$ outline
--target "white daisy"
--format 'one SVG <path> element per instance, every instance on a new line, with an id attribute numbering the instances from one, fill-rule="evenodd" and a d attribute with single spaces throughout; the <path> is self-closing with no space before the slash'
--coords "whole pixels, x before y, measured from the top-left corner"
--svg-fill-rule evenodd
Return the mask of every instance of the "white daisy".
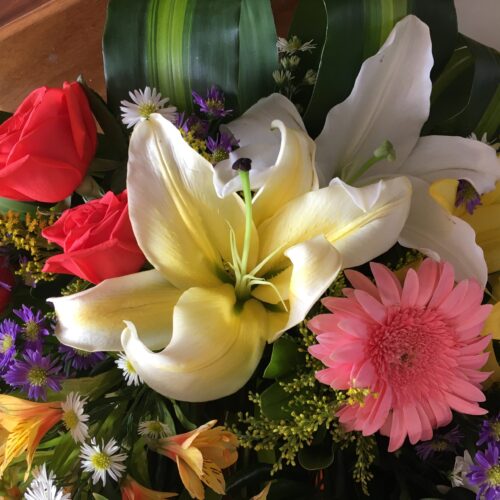
<path id="1" fill-rule="evenodd" d="M 282 53 L 293 54 L 298 51 L 305 52 L 309 52 L 316 48 L 316 46 L 313 42 L 313 40 L 304 43 L 294 34 L 290 39 L 288 39 L 281 37 L 278 38 L 276 45 L 278 52 Z"/>
<path id="2" fill-rule="evenodd" d="M 115 362 L 119 368 L 123 371 L 123 375 L 128 386 L 132 385 L 137 386 L 144 382 L 143 381 L 125 354 L 120 353 L 117 360 Z"/>
<path id="3" fill-rule="evenodd" d="M 81 399 L 79 395 L 76 393 L 71 392 L 67 397 L 65 402 L 62 405 L 63 415 L 62 419 L 66 428 L 71 434 L 75 442 L 83 443 L 88 436 L 88 426 L 86 422 L 89 420 L 89 416 L 84 413 L 85 398 Z"/>
<path id="4" fill-rule="evenodd" d="M 177 108 L 173 106 L 168 106 L 169 98 L 162 98 L 161 94 L 154 88 L 147 87 L 143 90 L 136 90 L 128 93 L 133 102 L 122 99 L 120 109 L 122 112 L 122 122 L 129 128 L 131 128 L 141 121 L 145 120 L 153 113 L 158 113 L 162 115 L 171 122 L 175 122 L 177 118 Z"/>
<path id="5" fill-rule="evenodd" d="M 52 471 L 47 472 L 45 463 L 42 466 L 33 468 L 33 480 L 25 493 L 24 500 L 70 500 L 71 498 L 69 494 L 65 493 L 62 489 L 58 489 L 54 483 L 56 478 Z"/>
<path id="6" fill-rule="evenodd" d="M 80 458 L 83 460 L 81 464 L 84 471 L 88 472 L 92 472 L 92 476 L 93 484 L 96 484 L 100 478 L 105 486 L 107 474 L 114 480 L 117 481 L 121 478 L 122 474 L 126 467 L 122 462 L 127 459 L 127 454 L 123 453 L 117 453 L 120 449 L 115 439 L 111 439 L 105 446 L 103 440 L 100 447 L 93 438 L 90 445 L 85 443 L 81 447 L 81 451 Z"/>
<path id="7" fill-rule="evenodd" d="M 138 427 L 138 431 L 139 435 L 152 439 L 157 439 L 164 438 L 173 434 L 173 433 L 169 426 L 163 423 L 158 420 L 152 421 L 141 421 Z"/>

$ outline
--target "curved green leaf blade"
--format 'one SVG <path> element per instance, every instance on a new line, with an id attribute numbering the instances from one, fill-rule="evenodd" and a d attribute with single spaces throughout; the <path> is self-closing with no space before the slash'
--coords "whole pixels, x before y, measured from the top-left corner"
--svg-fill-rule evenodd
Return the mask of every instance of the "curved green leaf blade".
<path id="1" fill-rule="evenodd" d="M 437 70 L 444 65 L 452 53 L 457 31 L 454 5 L 452 0 L 443 0 L 437 9 L 434 0 L 323 0 L 326 11 L 326 31 L 321 25 L 317 25 L 317 36 L 312 36 L 311 24 L 317 16 L 299 16 L 307 7 L 309 0 L 301 0 L 298 12 L 293 24 L 294 33 L 302 39 L 310 38 L 325 39 L 319 62 L 317 81 L 304 115 L 304 120 L 311 135 L 316 136 L 321 130 L 327 112 L 335 105 L 341 102 L 349 95 L 363 61 L 375 53 L 382 45 L 396 22 L 408 14 L 415 14 L 429 25 L 433 42 L 433 52 Z M 316 3 L 315 8 L 320 9 Z"/>
<path id="2" fill-rule="evenodd" d="M 104 38 L 104 58 L 108 91 L 108 99 L 112 108 L 116 112 L 120 100 L 128 98 L 128 91 L 148 85 L 157 89 L 182 111 L 190 111 L 192 107 L 191 91 L 204 94 L 211 85 L 217 85 L 225 92 L 229 108 L 242 112 L 259 98 L 272 92 L 272 73 L 277 63 L 275 43 L 276 36 L 269 0 L 169 0 L 111 0 L 108 9 L 108 15 Z"/>

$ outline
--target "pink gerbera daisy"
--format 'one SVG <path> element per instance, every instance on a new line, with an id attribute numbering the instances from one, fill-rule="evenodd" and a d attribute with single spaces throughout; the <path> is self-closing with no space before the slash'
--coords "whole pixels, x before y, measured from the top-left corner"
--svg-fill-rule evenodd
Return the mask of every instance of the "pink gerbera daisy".
<path id="1" fill-rule="evenodd" d="M 340 422 L 349 430 L 358 430 L 369 436 L 378 430 L 384 435 L 390 436 L 389 452 L 401 447 L 407 435 L 411 443 L 432 439 L 433 429 L 448 424 L 452 418 L 451 410 L 476 415 L 487 413 L 477 403 L 486 400 L 479 386 L 490 374 L 480 371 L 489 355 L 483 352 L 491 338 L 480 334 L 483 324 L 491 309 L 491 305 L 481 305 L 483 290 L 475 280 L 465 280 L 455 285 L 452 265 L 426 259 L 417 271 L 410 269 L 402 286 L 393 272 L 381 264 L 370 263 L 375 284 L 362 274 L 352 270 L 345 273 L 353 287 L 343 291 L 346 298 L 325 298 L 322 303 L 334 314 L 322 314 L 313 318 L 308 325 L 317 336 L 318 344 L 310 347 L 309 352 L 328 367 L 316 373 L 317 380 L 336 389 L 364 388 L 364 401 L 344 405 L 338 412 Z"/>

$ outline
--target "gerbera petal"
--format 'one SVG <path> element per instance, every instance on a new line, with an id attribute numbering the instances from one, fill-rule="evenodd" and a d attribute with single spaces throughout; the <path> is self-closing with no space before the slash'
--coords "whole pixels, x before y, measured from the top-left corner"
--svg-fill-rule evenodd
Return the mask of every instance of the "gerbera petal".
<path id="1" fill-rule="evenodd" d="M 263 306 L 255 300 L 247 300 L 240 310 L 236 303 L 234 289 L 230 284 L 211 289 L 191 288 L 183 294 L 174 308 L 172 340 L 163 351 L 155 353 L 148 349 L 140 339 L 134 325 L 130 322 L 122 334 L 122 343 L 127 357 L 146 384 L 164 396 L 184 401 L 196 402 L 217 399 L 230 394 L 242 387 L 251 376 L 259 361 L 268 335 L 267 328 L 267 313 Z"/>
<path id="2" fill-rule="evenodd" d="M 106 280 L 91 289 L 72 295 L 49 299 L 54 305 L 58 320 L 55 333 L 62 343 L 85 351 L 118 351 L 122 349 L 120 338 L 123 327 L 123 320 L 127 319 L 134 322 L 140 330 L 142 341 L 151 349 L 163 348 L 169 342 L 172 326 L 172 311 L 182 292 L 167 282 L 157 270 L 151 270 L 144 272 Z"/>
<path id="3" fill-rule="evenodd" d="M 379 194 L 368 209 L 362 209 L 352 198 L 353 191 L 344 189 L 344 184 L 340 181 L 320 190 L 308 193 L 292 200 L 259 227 L 260 243 L 260 260 L 264 259 L 278 248 L 286 249 L 302 241 L 311 239 L 319 235 L 324 235 L 337 249 L 341 253 L 344 267 L 353 267 L 359 265 L 384 252 L 393 245 L 406 219 L 411 193 L 409 182 L 404 178 L 396 178 L 361 188 L 352 188 L 364 198 L 364 193 L 375 190 Z M 263 272 L 287 267 L 281 255 L 277 254 L 268 261 Z"/>
<path id="4" fill-rule="evenodd" d="M 173 284 L 178 287 L 219 285 L 217 270 L 222 268 L 221 259 L 232 262 L 229 227 L 234 230 L 240 253 L 245 225 L 243 202 L 236 194 L 222 199 L 218 197 L 213 186 L 213 169 L 210 163 L 193 150 L 185 141 L 175 126 L 160 115 L 154 114 L 145 121 L 137 125 L 131 137 L 127 180 L 130 218 L 139 245 L 150 262 Z M 254 233 L 251 238 L 250 265 L 254 265 L 258 240 L 253 227 Z"/>
<path id="5" fill-rule="evenodd" d="M 412 177 L 413 191 L 409 216 L 399 238 L 399 243 L 406 247 L 417 249 L 423 253 L 437 260 L 443 259 L 451 263 L 454 267 L 457 279 L 474 278 L 483 286 L 487 281 L 487 269 L 482 249 L 476 244 L 474 230 L 464 221 L 447 213 L 428 193 L 428 186 L 426 182 Z"/>
<path id="6" fill-rule="evenodd" d="M 381 298 L 379 294 L 379 291 L 375 285 L 371 280 L 361 273 L 357 271 L 353 270 L 345 270 L 344 274 L 348 280 L 354 288 L 363 290 L 373 296 L 375 299 L 380 300 Z"/>
<path id="7" fill-rule="evenodd" d="M 397 173 L 418 177 L 430 183 L 442 179 L 465 179 L 472 183 L 477 191 L 481 194 L 494 189 L 496 181 L 500 179 L 500 160 L 497 156 L 494 148 L 480 141 L 461 137 L 449 136 L 428 136 L 420 138 L 410 155 Z"/>
<path id="8" fill-rule="evenodd" d="M 343 102 L 336 106 L 328 113 L 323 131 L 316 140 L 318 148 L 317 157 L 318 173 L 321 185 L 336 176 L 343 177 L 356 172 L 369 159 L 373 156 L 374 152 L 384 141 L 389 140 L 396 149 L 396 163 L 381 162 L 369 170 L 387 168 L 390 172 L 394 172 L 398 165 L 406 159 L 419 137 L 421 128 L 428 117 L 431 88 L 430 72 L 433 62 L 430 37 L 428 27 L 415 16 L 407 16 L 396 25 L 378 53 L 368 59 L 363 63 L 350 96 Z"/>
<path id="9" fill-rule="evenodd" d="M 409 269 L 406 275 L 404 283 L 403 290 L 401 296 L 401 307 L 411 307 L 415 306 L 418 297 L 419 291 L 419 283 L 418 276 L 415 270 Z"/>
<path id="10" fill-rule="evenodd" d="M 375 279 L 376 284 L 376 288 L 384 305 L 390 305 L 399 304 L 401 299 L 402 288 L 400 283 L 392 272 L 385 266 L 378 263 L 372 262 L 370 264 L 370 268 Z"/>

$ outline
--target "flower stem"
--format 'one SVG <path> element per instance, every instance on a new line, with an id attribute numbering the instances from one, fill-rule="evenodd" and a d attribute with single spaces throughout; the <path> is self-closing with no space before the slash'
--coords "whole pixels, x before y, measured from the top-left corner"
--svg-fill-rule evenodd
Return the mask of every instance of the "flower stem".
<path id="1" fill-rule="evenodd" d="M 241 261 L 241 269 L 242 275 L 246 275 L 247 271 L 248 260 L 250 248 L 252 227 L 252 196 L 250 184 L 249 173 L 248 171 L 239 170 L 239 175 L 242 183 L 244 203 L 245 203 L 245 230 L 243 251 Z"/>

